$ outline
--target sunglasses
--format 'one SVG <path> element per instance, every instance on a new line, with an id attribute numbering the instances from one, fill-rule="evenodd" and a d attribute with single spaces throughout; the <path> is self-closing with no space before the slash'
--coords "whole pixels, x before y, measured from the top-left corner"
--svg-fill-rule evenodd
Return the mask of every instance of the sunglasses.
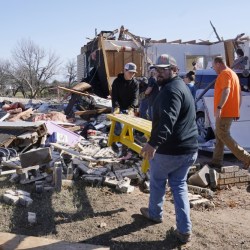
<path id="1" fill-rule="evenodd" d="M 158 73 L 162 73 L 166 70 L 169 70 L 171 68 L 156 68 L 156 70 Z"/>

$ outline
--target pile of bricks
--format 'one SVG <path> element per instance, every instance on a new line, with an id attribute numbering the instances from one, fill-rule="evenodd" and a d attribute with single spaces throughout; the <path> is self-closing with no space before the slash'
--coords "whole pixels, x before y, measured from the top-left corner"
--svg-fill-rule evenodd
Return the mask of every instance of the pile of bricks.
<path id="1" fill-rule="evenodd" d="M 246 186 L 250 184 L 250 174 L 247 170 L 241 169 L 240 170 L 239 166 L 225 166 L 221 168 L 221 173 L 218 174 L 217 184 L 217 188 L 222 189 L 227 188 L 229 184 L 231 185 L 235 185 L 239 187 L 242 186 Z"/>
<path id="2" fill-rule="evenodd" d="M 235 185 L 239 187 L 242 186 L 246 186 L 250 184 L 250 174 L 247 170 L 241 169 L 237 166 L 236 165 L 232 166 L 223 166 L 220 170 L 216 170 L 212 168 L 209 167 L 209 165 L 204 165 L 200 170 L 198 166 L 194 166 L 190 169 L 189 174 L 188 184 L 191 185 L 203 188 L 208 188 L 209 186 L 212 190 L 217 189 L 224 189 L 228 188 L 228 185 Z M 194 193 L 199 194 L 199 191 Z M 197 172 L 197 168 L 199 169 Z"/>

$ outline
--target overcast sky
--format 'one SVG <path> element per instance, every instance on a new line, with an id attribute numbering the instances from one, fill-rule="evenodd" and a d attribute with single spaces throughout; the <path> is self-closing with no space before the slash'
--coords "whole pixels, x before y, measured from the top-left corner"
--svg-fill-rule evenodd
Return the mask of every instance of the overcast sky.
<path id="1" fill-rule="evenodd" d="M 124 1 L 110 0 L 0 0 L 0 8 L 1 12 L 0 17 L 1 28 L 0 49 L 0 59 L 8 59 L 18 42 L 24 39 L 30 39 L 42 48 L 53 51 L 65 62 L 69 59 L 75 58 L 80 52 L 80 48 L 88 41 L 85 37 L 94 38 L 96 28 L 98 33 L 102 30 L 107 30 L 111 31 L 116 29 L 123 25 L 133 34 L 154 39 L 161 39 L 165 38 L 169 41 L 174 40 L 181 39 L 185 41 L 196 39 L 215 41 L 217 40 L 210 23 L 210 19 L 218 31 L 219 36 L 225 39 L 235 38 L 238 34 L 243 33 L 250 34 L 250 0 L 244 0 L 239 1 L 231 0 L 224 1 L 216 0 L 205 1 L 199 0 L 174 0 L 176 1 L 162 0 L 155 1 L 149 0 L 128 0 Z"/>

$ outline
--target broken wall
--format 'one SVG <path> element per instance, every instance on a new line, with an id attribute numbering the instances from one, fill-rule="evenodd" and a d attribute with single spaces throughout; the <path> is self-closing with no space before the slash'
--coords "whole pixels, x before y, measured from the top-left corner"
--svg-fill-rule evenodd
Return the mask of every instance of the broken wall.
<path id="1" fill-rule="evenodd" d="M 213 56 L 220 55 L 224 57 L 225 57 L 224 47 L 224 43 L 222 42 L 220 43 L 208 45 L 192 44 L 183 44 L 161 43 L 153 43 L 147 48 L 145 52 L 154 64 L 160 55 L 165 53 L 170 55 L 174 57 L 176 59 L 180 72 L 187 72 L 190 66 L 188 64 L 187 57 L 194 56 L 200 57 L 203 56 L 204 58 L 204 68 L 206 68 L 211 64 Z"/>
<path id="2" fill-rule="evenodd" d="M 97 77 L 101 83 L 96 84 L 99 90 L 96 94 L 100 96 L 104 97 L 110 94 L 111 88 L 113 81 L 117 76 L 118 74 L 123 72 L 124 65 L 129 62 L 134 62 L 137 66 L 137 72 L 136 76 L 140 76 L 144 75 L 144 54 L 143 49 L 140 49 L 134 42 L 130 41 L 126 41 L 104 40 L 100 37 L 94 41 L 89 43 L 81 48 L 81 55 L 78 55 L 78 61 L 77 69 L 78 81 L 82 81 L 82 77 L 86 77 L 87 73 L 89 72 L 90 68 L 95 67 L 97 70 Z M 103 92 L 103 96 L 98 93 Z"/>

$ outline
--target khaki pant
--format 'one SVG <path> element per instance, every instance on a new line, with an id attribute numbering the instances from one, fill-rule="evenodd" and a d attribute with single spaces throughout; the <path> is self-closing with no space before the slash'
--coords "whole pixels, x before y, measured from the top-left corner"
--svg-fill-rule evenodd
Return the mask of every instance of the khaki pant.
<path id="1" fill-rule="evenodd" d="M 224 146 L 227 146 L 236 157 L 246 165 L 248 166 L 250 163 L 250 154 L 240 146 L 237 143 L 231 136 L 230 134 L 230 130 L 233 119 L 234 118 L 217 118 L 216 121 L 216 129 L 215 133 L 216 141 L 215 149 L 213 155 L 212 163 L 222 165 L 223 161 L 224 151 Z"/>

